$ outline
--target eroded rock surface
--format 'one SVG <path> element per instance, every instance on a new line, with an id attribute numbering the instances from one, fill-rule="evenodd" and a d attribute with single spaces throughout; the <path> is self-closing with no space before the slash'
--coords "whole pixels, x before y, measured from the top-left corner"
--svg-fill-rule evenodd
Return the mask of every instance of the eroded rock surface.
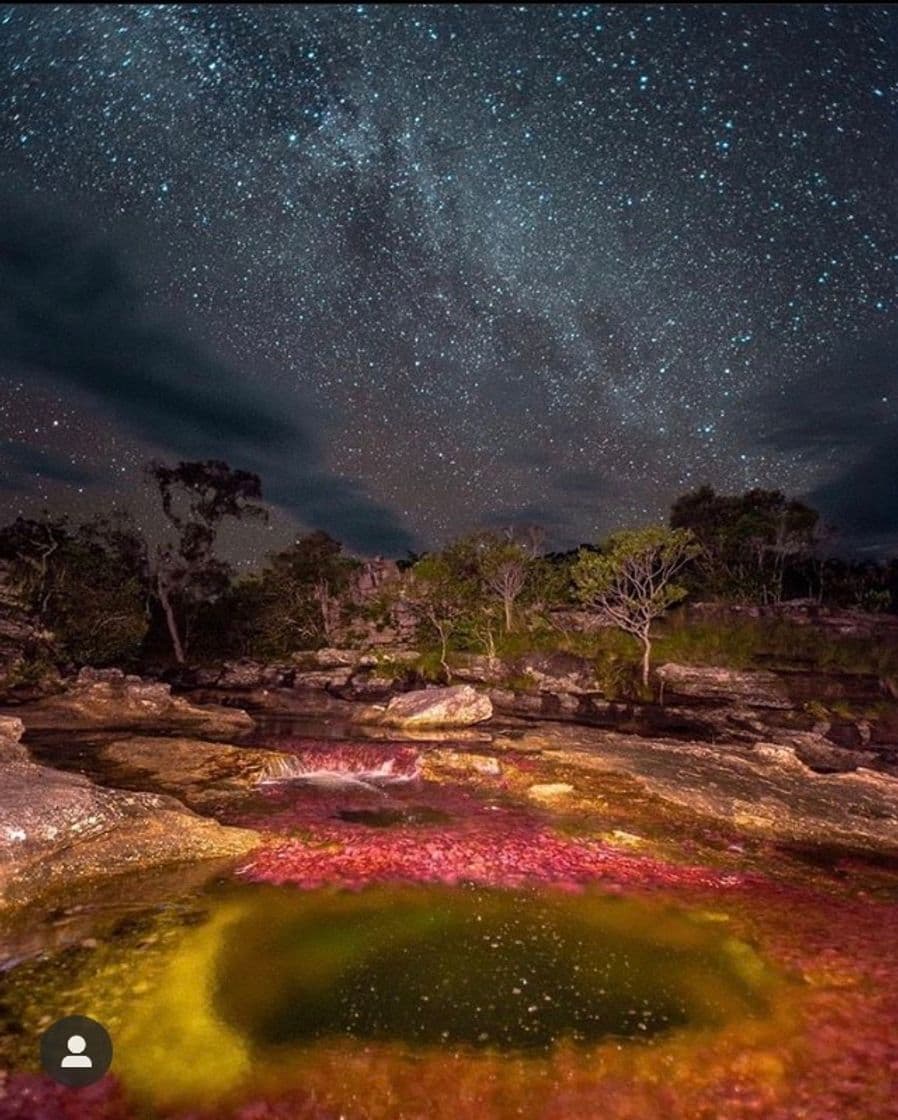
<path id="1" fill-rule="evenodd" d="M 180 697 L 172 696 L 170 685 L 158 682 L 147 682 L 136 676 L 127 676 L 119 670 L 82 669 L 75 681 L 64 692 L 16 709 L 29 731 L 86 727 L 93 728 L 130 729 L 158 728 L 161 724 L 173 729 L 200 731 L 209 737 L 227 736 L 250 730 L 254 724 L 250 716 L 242 710 L 220 706 L 199 707 Z"/>
<path id="2" fill-rule="evenodd" d="M 218 804 L 230 794 L 243 792 L 278 774 L 290 757 L 279 752 L 178 737 L 134 736 L 104 745 L 97 752 L 97 762 L 114 778 L 120 774 L 122 784 L 173 794 L 190 807 L 203 808 Z"/>
<path id="3" fill-rule="evenodd" d="M 818 773 L 803 763 L 794 746 L 761 741 L 749 746 L 727 746 L 652 739 L 566 725 L 547 724 L 502 743 L 510 747 L 516 742 L 527 751 L 551 751 L 551 766 L 560 774 L 567 775 L 581 770 L 597 779 L 600 773 L 624 775 L 637 780 L 643 789 L 667 803 L 724 823 L 744 832 L 776 839 L 869 847 L 881 851 L 898 852 L 898 778 L 862 768 L 850 773 Z"/>
<path id="4" fill-rule="evenodd" d="M 91 879 L 183 861 L 237 855 L 255 846 L 259 837 L 252 830 L 228 828 L 196 815 L 172 797 L 100 787 L 82 775 L 66 773 L 35 764 L 18 740 L 23 728 L 7 717 L 0 728 L 0 905 L 24 902 L 52 888 L 81 879 Z"/>
<path id="5" fill-rule="evenodd" d="M 760 708 L 788 709 L 794 706 L 781 680 L 774 673 L 762 670 L 740 670 L 716 667 L 668 663 L 658 667 L 657 674 L 667 695 Z"/>

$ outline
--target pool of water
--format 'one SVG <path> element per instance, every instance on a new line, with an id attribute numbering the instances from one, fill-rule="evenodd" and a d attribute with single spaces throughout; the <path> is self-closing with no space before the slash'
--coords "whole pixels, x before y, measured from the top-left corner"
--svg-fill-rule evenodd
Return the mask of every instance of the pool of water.
<path id="1" fill-rule="evenodd" d="M 759 879 L 608 847 L 591 826 L 574 830 L 491 772 L 472 781 L 425 770 L 414 744 L 335 741 L 317 725 L 308 740 L 289 722 L 258 737 L 291 756 L 281 780 L 231 791 L 212 810 L 224 821 L 264 828 L 267 844 L 238 863 L 172 868 L 72 889 L 28 911 L 0 917 L 0 1120 L 530 1120 L 690 1120 L 696 1117 L 869 1120 L 890 1115 L 898 982 L 891 949 L 894 910 L 866 896 L 855 903 L 826 892 L 784 889 Z M 50 1022 L 76 1012 L 92 1015 L 110 1028 L 116 1049 L 110 1076 L 73 1096 L 39 1074 L 36 1042 Z M 36 746 L 48 758 L 117 784 L 95 764 L 96 737 L 48 739 Z M 521 761 L 522 785 L 533 780 Z"/>
<path id="2" fill-rule="evenodd" d="M 408 1074 L 414 1063 L 450 1057 L 459 1072 L 481 1061 L 544 1066 L 556 1051 L 573 1048 L 586 1056 L 602 1045 L 643 1047 L 658 1039 L 705 1034 L 742 1020 L 763 1021 L 780 982 L 750 946 L 728 935 L 719 922 L 668 905 L 599 894 L 425 887 L 380 887 L 357 891 L 310 891 L 221 883 L 183 903 L 126 915 L 99 940 L 89 938 L 10 968 L 0 979 L 6 1055 L 27 1065 L 42 1024 L 77 1010 L 108 1024 L 116 1044 L 113 1072 L 134 1106 L 150 1110 L 213 1107 L 216 1100 L 252 1100 L 321 1082 L 340 1100 L 349 1100 L 388 1068 Z"/>

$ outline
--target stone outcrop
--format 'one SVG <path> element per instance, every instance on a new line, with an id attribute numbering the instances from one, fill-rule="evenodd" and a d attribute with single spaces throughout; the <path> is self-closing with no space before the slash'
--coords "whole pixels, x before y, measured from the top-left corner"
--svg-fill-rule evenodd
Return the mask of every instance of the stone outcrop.
<path id="1" fill-rule="evenodd" d="M 95 760 L 97 769 L 118 785 L 174 795 L 191 808 L 206 810 L 223 804 L 230 796 L 242 794 L 266 779 L 275 776 L 280 765 L 293 757 L 279 752 L 188 738 L 148 736 L 135 736 L 114 741 L 97 749 Z"/>
<path id="2" fill-rule="evenodd" d="M 802 761 L 795 746 L 760 740 L 750 745 L 723 746 L 647 738 L 566 724 L 547 723 L 503 739 L 500 746 L 540 757 L 539 784 L 568 783 L 596 806 L 605 798 L 618 798 L 621 779 L 634 783 L 640 797 L 653 799 L 652 819 L 662 825 L 683 809 L 699 820 L 718 822 L 719 826 L 779 842 L 829 844 L 898 854 L 898 778 L 861 768 L 850 773 L 813 771 Z M 627 796 L 634 807 L 639 800 L 635 791 Z"/>
<path id="3" fill-rule="evenodd" d="M 533 687 L 538 691 L 573 696 L 594 694 L 600 691 L 594 667 L 587 659 L 571 654 L 561 653 L 531 654 L 517 659 L 514 666 L 516 673 L 533 682 Z"/>
<path id="4" fill-rule="evenodd" d="M 426 727 L 463 727 L 482 722 L 492 717 L 492 705 L 488 696 L 467 685 L 461 685 L 442 688 L 431 688 L 409 692 L 392 698 L 385 708 L 369 707 L 360 714 L 359 721 L 379 723 L 387 726 L 415 728 Z"/>
<path id="5" fill-rule="evenodd" d="M 23 730 L 20 722 L 6 718 L 0 724 L 0 906 L 24 902 L 75 880 L 94 879 L 180 862 L 241 854 L 259 843 L 257 834 L 249 830 L 228 828 L 196 815 L 172 797 L 101 787 L 80 774 L 66 773 L 35 764 L 18 740 Z"/>
<path id="6" fill-rule="evenodd" d="M 711 704 L 727 704 L 755 708 L 791 709 L 794 704 L 780 678 L 770 671 L 750 671 L 713 667 L 667 663 L 658 668 L 656 674 L 663 687 L 665 697 L 698 700 Z"/>
<path id="7" fill-rule="evenodd" d="M 201 731 L 205 736 L 223 737 L 245 732 L 253 728 L 253 719 L 243 710 L 216 706 L 199 707 L 180 697 L 172 696 L 170 685 L 159 682 L 147 682 L 136 676 L 127 676 L 119 670 L 95 670 L 85 668 L 64 692 L 16 709 L 29 731 L 73 728 L 154 729 L 161 725 L 178 730 Z"/>

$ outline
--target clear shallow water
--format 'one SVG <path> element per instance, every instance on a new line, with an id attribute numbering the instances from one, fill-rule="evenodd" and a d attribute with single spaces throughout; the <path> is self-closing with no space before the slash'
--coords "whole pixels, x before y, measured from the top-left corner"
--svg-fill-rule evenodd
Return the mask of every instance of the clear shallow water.
<path id="1" fill-rule="evenodd" d="M 778 982 L 749 946 L 727 935 L 718 922 L 664 905 L 596 894 L 417 887 L 305 892 L 267 887 L 226 885 L 198 897 L 194 906 L 158 910 L 130 920 L 88 952 L 80 945 L 12 969 L 0 982 L 0 1000 L 11 1036 L 32 1037 L 41 1016 L 54 1018 L 76 1009 L 108 1024 L 117 1045 L 114 1068 L 129 1097 L 150 1107 L 195 1107 L 226 1097 L 257 1099 L 298 1079 L 308 1085 L 342 1053 L 348 1095 L 361 1070 L 448 1055 L 464 1064 L 485 1056 L 495 1063 L 543 1062 L 558 1046 L 587 1050 L 608 1041 L 631 1047 L 681 1033 L 713 1031 L 737 1020 L 764 1019 Z"/>

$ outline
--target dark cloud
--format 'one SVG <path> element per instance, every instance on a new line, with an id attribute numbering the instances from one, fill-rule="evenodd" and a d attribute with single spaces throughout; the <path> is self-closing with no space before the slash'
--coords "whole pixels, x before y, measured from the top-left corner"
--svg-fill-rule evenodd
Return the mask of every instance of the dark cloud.
<path id="1" fill-rule="evenodd" d="M 800 380 L 788 390 L 788 400 L 778 393 L 762 400 L 763 427 L 767 439 L 778 449 L 812 460 L 824 479 L 806 495 L 840 531 L 845 539 L 859 548 L 888 551 L 898 543 L 898 327 L 894 327 L 864 345 L 846 351 Z"/>
<path id="2" fill-rule="evenodd" d="M 45 452 L 25 443 L 3 440 L 0 444 L 0 490 L 16 492 L 31 491 L 35 483 L 43 480 L 77 486 L 85 486 L 95 480 L 95 475 L 76 465 L 66 458 Z"/>
<path id="3" fill-rule="evenodd" d="M 150 320 L 143 311 L 140 295 L 123 261 L 107 244 L 91 239 L 66 222 L 7 204 L 0 234 L 0 336 L 3 340 L 3 360 L 9 368 L 48 378 L 97 401 L 105 412 L 150 444 L 184 458 L 219 457 L 262 474 L 266 495 L 303 521 L 326 529 L 354 547 L 399 553 L 414 543 L 391 511 L 367 498 L 354 482 L 327 471 L 315 431 L 297 417 L 297 402 L 278 399 L 272 388 L 234 370 L 172 328 Z M 20 454 L 7 460 L 22 475 L 38 473 L 39 459 Z M 57 464 L 55 478 L 72 482 L 71 471 Z"/>

